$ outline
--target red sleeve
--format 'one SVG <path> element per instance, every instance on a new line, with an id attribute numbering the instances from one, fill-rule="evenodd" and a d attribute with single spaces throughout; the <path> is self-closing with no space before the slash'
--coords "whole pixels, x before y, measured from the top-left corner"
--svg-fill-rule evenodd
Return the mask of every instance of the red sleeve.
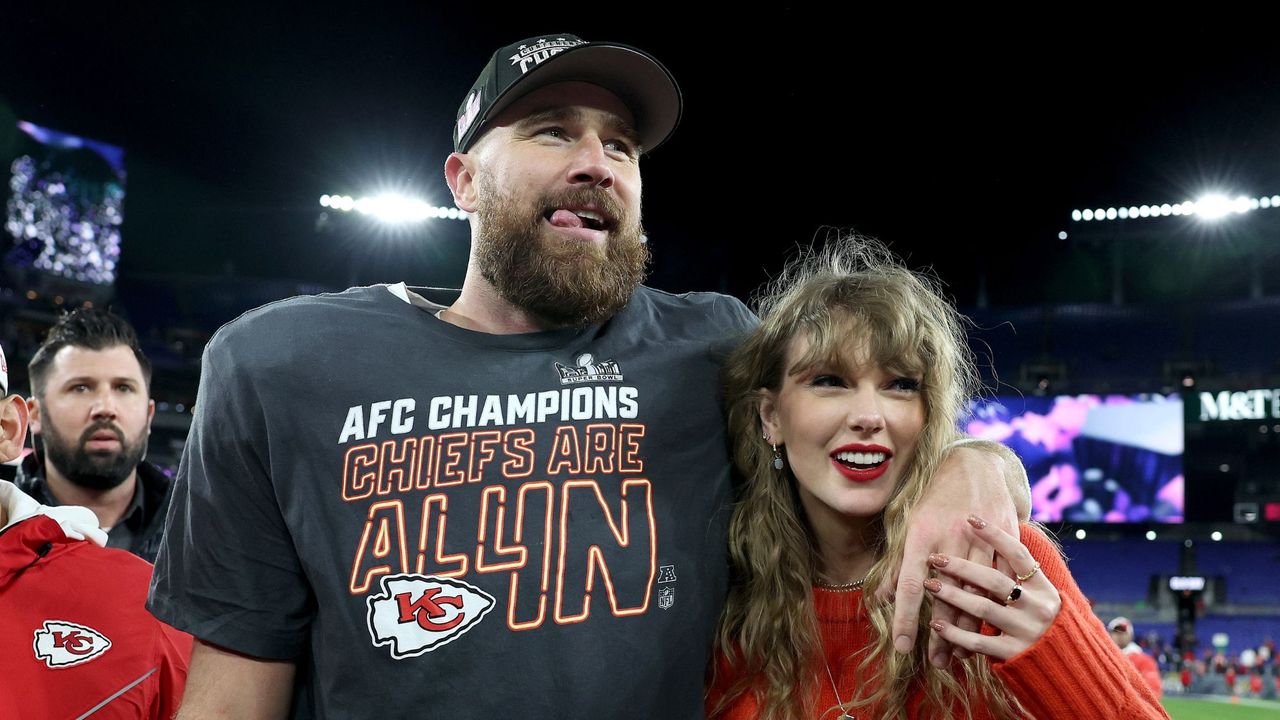
<path id="1" fill-rule="evenodd" d="M 1045 575 L 1059 591 L 1062 605 L 1059 614 L 1045 634 L 1027 649 L 1006 662 L 991 665 L 1012 695 L 1040 720 L 1076 720 L 1080 718 L 1168 720 L 1168 716 L 1148 686 L 1110 638 L 1072 577 L 1057 547 L 1036 528 L 1024 524 L 1020 539 L 1040 564 Z"/>
<path id="2" fill-rule="evenodd" d="M 151 716 L 155 720 L 170 720 L 177 712 L 184 690 L 193 641 L 190 635 L 175 629 L 157 620 L 156 657 L 157 665 L 155 692 Z"/>
<path id="3" fill-rule="evenodd" d="M 729 690 L 739 678 L 732 668 L 724 652 L 717 651 L 713 660 L 713 671 L 708 684 L 704 709 L 707 717 L 716 720 L 752 720 L 758 716 L 758 710 L 753 693 L 747 692 L 737 697 L 718 714 L 713 714 L 715 710 Z"/>

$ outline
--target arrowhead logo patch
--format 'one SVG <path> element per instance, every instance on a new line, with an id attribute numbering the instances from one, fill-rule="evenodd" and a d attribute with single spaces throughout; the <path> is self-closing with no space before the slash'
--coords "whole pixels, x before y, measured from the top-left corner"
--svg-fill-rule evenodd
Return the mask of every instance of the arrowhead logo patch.
<path id="1" fill-rule="evenodd" d="M 111 641 L 99 632 L 89 627 L 64 621 L 47 620 L 34 634 L 33 648 L 37 658 L 45 662 L 48 667 L 54 669 L 75 666 L 99 657 L 112 646 Z"/>
<path id="2" fill-rule="evenodd" d="M 380 585 L 381 593 L 368 596 L 368 627 L 374 646 L 387 645 L 394 660 L 422 655 L 450 642 L 477 625 L 496 604 L 494 598 L 473 585 L 454 579 L 412 574 L 399 574 L 381 577 Z"/>

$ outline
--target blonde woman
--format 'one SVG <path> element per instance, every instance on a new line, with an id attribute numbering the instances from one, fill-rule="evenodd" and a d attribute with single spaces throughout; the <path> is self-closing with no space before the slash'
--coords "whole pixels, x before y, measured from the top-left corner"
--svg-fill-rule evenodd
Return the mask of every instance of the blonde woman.
<path id="1" fill-rule="evenodd" d="M 727 400 L 736 461 L 746 480 L 730 526 L 730 549 L 734 580 L 720 626 L 706 709 L 712 718 L 1040 718 L 1160 718 L 1168 717 L 1114 646 L 1071 577 L 1054 543 L 1039 528 L 1024 524 L 1017 538 L 974 516 L 964 532 L 996 552 L 995 567 L 939 554 L 929 558 L 937 574 L 955 579 L 960 587 L 930 579 L 925 584 L 933 599 L 986 622 L 981 633 L 929 618 L 928 606 L 920 611 L 922 626 L 912 653 L 893 652 L 893 605 L 862 590 L 878 587 L 905 545 L 905 515 L 919 502 L 949 446 L 957 439 L 957 415 L 978 384 L 960 316 L 928 280 L 904 268 L 882 245 L 853 237 L 792 264 L 760 302 L 761 323 L 726 365 Z M 930 634 L 974 654 L 949 665 L 925 660 Z"/>

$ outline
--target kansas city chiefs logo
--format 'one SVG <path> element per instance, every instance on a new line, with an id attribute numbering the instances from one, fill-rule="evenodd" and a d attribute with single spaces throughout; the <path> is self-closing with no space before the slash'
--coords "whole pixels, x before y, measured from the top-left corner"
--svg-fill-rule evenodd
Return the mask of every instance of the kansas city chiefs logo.
<path id="1" fill-rule="evenodd" d="M 36 657 L 44 662 L 50 668 L 60 668 L 74 666 L 91 660 L 105 653 L 112 645 L 110 640 L 94 629 L 70 622 L 49 620 L 44 622 L 42 628 L 35 631 L 33 645 Z"/>
<path id="2" fill-rule="evenodd" d="M 384 576 L 380 581 L 381 593 L 368 596 L 368 627 L 374 646 L 388 645 L 393 659 L 400 659 L 418 656 L 450 642 L 475 626 L 495 605 L 494 598 L 478 588 L 458 580 L 414 574 Z"/>

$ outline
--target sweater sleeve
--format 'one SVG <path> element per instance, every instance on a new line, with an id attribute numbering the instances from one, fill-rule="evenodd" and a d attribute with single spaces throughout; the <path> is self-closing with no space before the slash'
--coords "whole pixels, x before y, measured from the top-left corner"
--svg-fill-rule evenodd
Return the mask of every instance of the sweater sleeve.
<path id="1" fill-rule="evenodd" d="M 1038 720 L 1077 720 L 1081 717 L 1119 720 L 1168 718 L 1156 697 L 1110 638 L 1071 575 L 1057 547 L 1034 526 L 1022 525 L 1021 539 L 1061 596 L 1061 608 L 1057 617 L 1044 635 L 1024 651 L 1005 662 L 992 663 L 994 670 L 1011 694 Z"/>

